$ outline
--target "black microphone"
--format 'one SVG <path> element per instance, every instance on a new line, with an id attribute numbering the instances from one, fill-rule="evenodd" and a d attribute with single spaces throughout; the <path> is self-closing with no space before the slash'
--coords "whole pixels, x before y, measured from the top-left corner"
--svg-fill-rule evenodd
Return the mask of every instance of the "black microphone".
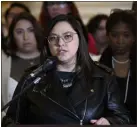
<path id="1" fill-rule="evenodd" d="M 43 64 L 36 69 L 31 72 L 31 74 L 29 74 L 28 79 L 27 77 L 26 81 L 31 78 L 34 78 L 32 82 L 31 80 L 31 83 L 28 85 L 17 95 L 9 102 L 0 110 L 3 111 L 4 110 L 12 103 L 24 93 L 33 85 L 36 85 L 38 82 L 39 84 L 39 82 L 42 78 L 43 77 L 44 77 L 46 73 L 48 72 L 46 71 L 49 71 L 55 67 L 56 67 L 56 65 L 57 57 L 50 57 L 46 59 L 44 63 L 45 64 Z M 43 74 L 44 72 L 45 74 Z"/>
<path id="2" fill-rule="evenodd" d="M 43 64 L 36 69 L 32 71 L 29 75 L 29 78 L 33 77 L 37 77 L 38 76 L 42 73 L 46 72 L 52 69 L 56 66 L 57 57 L 50 57 L 46 59 L 44 63 L 45 64 Z"/>

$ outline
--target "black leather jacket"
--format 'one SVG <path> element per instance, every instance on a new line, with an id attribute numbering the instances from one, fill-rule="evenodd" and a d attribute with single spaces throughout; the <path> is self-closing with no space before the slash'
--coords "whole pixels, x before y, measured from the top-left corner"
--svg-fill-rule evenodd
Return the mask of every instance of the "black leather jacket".
<path id="1" fill-rule="evenodd" d="M 137 124 L 137 117 L 136 119 L 137 113 L 137 94 L 136 89 L 137 91 L 136 75 L 136 69 L 135 69 L 137 64 L 136 61 L 136 46 L 134 46 L 131 51 L 130 54 L 130 75 L 128 85 L 127 93 L 127 97 L 125 103 L 125 104 L 127 108 L 130 112 L 131 117 L 133 121 L 132 120 L 132 124 Z M 109 67 L 109 68 L 113 68 L 112 65 L 112 59 L 113 53 L 112 55 L 112 50 L 111 48 L 107 48 L 103 53 L 101 57 L 100 62 L 101 63 Z M 120 88 L 121 99 L 122 99 L 124 103 L 124 99 L 122 95 L 124 95 L 126 90 L 125 91 L 124 89 L 124 85 L 122 85 L 123 87 Z M 119 85 L 120 87 L 121 83 L 121 79 L 119 83 L 119 80 L 117 80 L 117 82 Z M 126 83 L 125 85 L 125 89 L 126 89 Z"/>
<path id="2" fill-rule="evenodd" d="M 125 108 L 122 102 L 120 102 L 119 91 L 115 78 L 112 72 L 107 68 L 102 65 L 95 65 L 94 70 L 95 73 L 91 75 L 92 80 L 92 84 L 88 84 L 84 78 L 84 76 L 77 75 L 73 82 L 73 88 L 69 95 L 66 95 L 60 81 L 56 75 L 56 71 L 49 72 L 45 78 L 38 84 L 29 89 L 19 100 L 12 104 L 9 108 L 6 116 L 3 121 L 3 125 L 8 122 L 13 120 L 21 124 L 78 124 L 90 124 L 90 120 L 94 119 L 98 119 L 104 117 L 112 124 L 130 124 L 130 119 L 128 115 L 128 111 Z M 24 79 L 23 78 L 16 89 L 14 96 L 20 92 L 23 85 Z"/>

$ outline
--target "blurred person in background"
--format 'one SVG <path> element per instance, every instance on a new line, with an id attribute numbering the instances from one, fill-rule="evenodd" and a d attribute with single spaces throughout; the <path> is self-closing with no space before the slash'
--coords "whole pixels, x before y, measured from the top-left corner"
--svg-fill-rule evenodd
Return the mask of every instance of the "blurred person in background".
<path id="1" fill-rule="evenodd" d="M 10 68 L 9 70 L 10 65 L 9 64 L 11 60 L 10 54 L 9 53 L 7 49 L 8 49 L 7 46 L 6 44 L 5 46 L 5 41 L 6 41 L 2 30 L 1 33 L 1 61 L 2 69 L 1 67 L 2 72 L 1 81 L 2 86 L 8 84 L 8 80 L 7 80 L 6 76 L 3 75 L 8 75 Z M 1 105 L 2 107 L 5 103 L 5 102 L 2 98 Z M 2 119 L 4 115 L 5 117 L 5 112 L 2 112 L 1 117 L 2 115 Z M 3 88 L 2 91 L 4 90 Z"/>
<path id="2" fill-rule="evenodd" d="M 60 124 L 69 125 L 91 125 L 130 124 L 130 116 L 128 116 L 128 112 L 119 98 L 119 90 L 112 71 L 104 66 L 94 64 L 90 57 L 87 49 L 86 40 L 82 31 L 81 25 L 77 21 L 72 15 L 59 15 L 54 18 L 51 23 L 47 32 L 47 39 L 44 46 L 47 48 L 47 52 L 49 56 L 58 58 L 53 66 L 48 72 L 44 72 L 40 75 L 44 77 L 35 85 L 33 84 L 25 93 L 12 104 L 10 106 L 5 117 L 2 122 L 2 126 L 6 127 L 13 124 L 25 124 L 30 125 L 51 124 L 62 125 Z M 15 91 L 14 96 L 18 94 L 29 86 L 31 81 L 26 79 L 33 70 L 34 68 L 28 71 L 21 79 Z M 44 58 L 47 57 L 47 60 L 51 62 L 48 57 L 43 55 Z"/>
<path id="3" fill-rule="evenodd" d="M 4 54 L 8 56 L 9 54 L 8 47 L 6 41 L 7 41 L 5 37 L 4 38 L 4 34 L 2 30 L 1 33 L 1 48 L 3 53 L 6 53 Z"/>
<path id="4" fill-rule="evenodd" d="M 91 57 L 94 61 L 98 61 L 100 59 L 101 55 L 108 45 L 108 42 L 106 34 L 106 24 L 108 17 L 107 15 L 103 14 L 100 14 L 96 15 L 89 20 L 87 24 L 87 28 L 89 33 L 90 33 L 89 38 L 90 36 L 91 40 L 88 45 L 88 49 Z"/>
<path id="5" fill-rule="evenodd" d="M 20 79 L 21 76 L 27 68 L 34 65 L 39 64 L 40 60 L 40 53 L 42 45 L 42 44 L 44 41 L 44 35 L 42 30 L 40 26 L 37 22 L 35 18 L 30 14 L 26 12 L 25 13 L 21 13 L 13 19 L 9 29 L 9 38 L 8 47 L 10 55 L 9 58 L 11 60 L 6 61 L 3 57 L 2 60 L 2 80 L 3 78 L 2 85 L 2 100 L 4 105 L 9 101 L 11 100 L 12 96 L 17 84 Z"/>
<path id="6" fill-rule="evenodd" d="M 25 5 L 21 3 L 14 2 L 14 4 L 13 2 L 7 10 L 6 9 L 5 16 L 5 20 L 8 28 L 9 28 L 11 23 L 14 18 L 22 12 L 26 12 L 30 13 L 30 12 L 29 8 Z"/>
<path id="7" fill-rule="evenodd" d="M 106 65 L 114 70 L 118 84 L 119 84 L 121 96 L 120 96 L 122 100 L 123 101 L 130 112 L 133 120 L 133 123 L 135 123 L 136 119 L 136 100 L 137 102 L 136 93 L 136 68 L 136 45 L 135 41 L 136 33 L 136 21 L 134 16 L 131 12 L 131 10 L 126 10 L 114 9 L 110 15 L 107 21 L 106 27 L 107 33 L 107 35 L 109 39 L 109 44 L 108 48 L 104 51 L 100 60 L 100 62 Z"/>
<path id="8" fill-rule="evenodd" d="M 3 37 L 6 38 L 8 34 L 7 25 L 4 23 L 2 23 L 1 26 L 1 30 L 3 34 Z"/>
<path id="9" fill-rule="evenodd" d="M 13 19 L 22 12 L 26 12 L 30 13 L 30 11 L 28 7 L 21 3 L 15 2 L 14 1 L 6 11 L 4 16 L 5 18 L 5 24 L 2 25 L 2 29 L 1 29 L 3 33 L 5 40 L 6 41 L 2 43 L 6 43 L 3 45 L 8 45 L 7 42 L 8 44 L 7 40 L 8 42 L 8 36 L 9 28 Z"/>
<path id="10" fill-rule="evenodd" d="M 87 41 L 88 39 L 88 34 L 86 29 L 81 18 L 78 10 L 74 2 L 68 1 L 70 2 L 62 1 L 44 1 L 42 5 L 41 11 L 39 19 L 41 25 L 45 32 L 45 36 L 46 34 L 46 30 L 47 32 L 48 25 L 50 22 L 50 20 L 58 15 L 63 14 L 71 14 L 78 20 L 82 27 L 84 35 L 85 35 Z"/>
<path id="11" fill-rule="evenodd" d="M 133 12 L 134 10 L 136 14 L 136 19 L 137 17 L 137 1 L 133 1 L 132 8 Z"/>
<path id="12" fill-rule="evenodd" d="M 132 10 L 135 16 L 136 20 L 136 30 L 137 28 L 137 1 L 133 1 L 132 8 Z M 137 31 L 136 33 L 136 44 L 137 42 Z"/>

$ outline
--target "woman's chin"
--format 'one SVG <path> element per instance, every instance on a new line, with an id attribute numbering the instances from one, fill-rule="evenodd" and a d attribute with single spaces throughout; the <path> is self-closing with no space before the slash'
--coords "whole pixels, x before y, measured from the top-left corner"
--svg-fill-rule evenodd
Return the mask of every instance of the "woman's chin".
<path id="1" fill-rule="evenodd" d="M 63 57 L 58 57 L 58 60 L 61 61 L 62 61 L 62 62 L 67 60 L 67 58 Z"/>
<path id="2" fill-rule="evenodd" d="M 68 58 L 65 56 L 60 56 L 62 57 L 57 57 L 60 62 L 64 63 L 68 61 Z"/>

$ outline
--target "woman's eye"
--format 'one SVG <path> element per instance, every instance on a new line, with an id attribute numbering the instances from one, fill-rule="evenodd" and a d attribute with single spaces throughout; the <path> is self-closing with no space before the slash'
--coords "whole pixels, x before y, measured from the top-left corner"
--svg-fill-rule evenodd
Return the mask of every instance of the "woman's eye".
<path id="1" fill-rule="evenodd" d="M 24 32 L 21 30 L 17 30 L 16 33 L 18 34 L 22 34 Z"/>
<path id="2" fill-rule="evenodd" d="M 29 29 L 29 32 L 34 32 L 34 31 L 33 27 L 32 29 Z"/>
<path id="3" fill-rule="evenodd" d="M 125 38 L 129 38 L 130 36 L 130 34 L 126 33 L 124 35 Z"/>
<path id="4" fill-rule="evenodd" d="M 64 39 L 67 40 L 72 38 L 72 35 L 68 34 L 64 36 Z"/>
<path id="5" fill-rule="evenodd" d="M 56 40 L 57 37 L 56 36 L 52 36 L 48 38 L 50 39 L 48 40 L 52 41 Z"/>

